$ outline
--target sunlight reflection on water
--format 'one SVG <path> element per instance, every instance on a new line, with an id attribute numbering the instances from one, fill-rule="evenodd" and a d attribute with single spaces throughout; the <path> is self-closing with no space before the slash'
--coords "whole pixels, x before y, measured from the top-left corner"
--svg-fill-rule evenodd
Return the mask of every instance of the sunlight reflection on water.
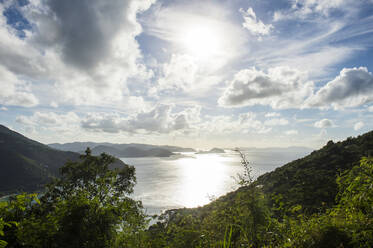
<path id="1" fill-rule="evenodd" d="M 147 209 L 149 214 L 158 213 L 165 209 L 185 207 L 194 207 L 201 206 L 210 202 L 211 197 L 218 197 L 234 189 L 236 184 L 232 177 L 242 172 L 242 168 L 240 164 L 240 159 L 235 153 L 219 154 L 203 154 L 183 153 L 182 156 L 178 156 L 171 158 L 121 158 L 124 162 L 135 166 L 136 170 L 137 183 L 134 195 L 135 199 L 141 200 Z"/>
<path id="2" fill-rule="evenodd" d="M 154 157 L 140 158 L 121 158 L 126 163 L 135 166 L 136 170 L 137 183 L 135 187 L 134 198 L 142 201 L 144 206 L 147 210 L 148 214 L 156 214 L 168 209 L 186 207 L 196 207 L 204 205 L 210 202 L 212 197 L 219 197 L 237 188 L 237 184 L 234 178 L 238 173 L 242 173 L 241 159 L 236 152 L 230 151 L 226 151 L 226 153 L 220 154 L 203 154 L 185 153 L 169 158 L 158 158 Z M 250 153 L 247 158 L 253 169 L 252 174 L 256 177 L 259 175 L 272 170 L 288 161 L 294 160 L 294 154 L 291 155 L 292 159 L 285 157 L 279 159 L 279 155 Z"/>

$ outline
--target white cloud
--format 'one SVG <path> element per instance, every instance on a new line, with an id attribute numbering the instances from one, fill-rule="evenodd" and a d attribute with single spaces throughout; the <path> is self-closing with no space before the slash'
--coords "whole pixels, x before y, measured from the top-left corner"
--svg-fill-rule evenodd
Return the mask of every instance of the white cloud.
<path id="1" fill-rule="evenodd" d="M 283 118 L 275 118 L 267 120 L 264 123 L 264 125 L 269 126 L 281 126 L 288 125 L 289 123 L 289 121 Z"/>
<path id="2" fill-rule="evenodd" d="M 298 133 L 298 131 L 296 130 L 289 130 L 284 133 L 287 135 L 297 135 Z"/>
<path id="3" fill-rule="evenodd" d="M 288 67 L 276 67 L 268 70 L 268 74 L 255 68 L 247 69 L 239 71 L 234 77 L 219 100 L 219 105 L 227 107 L 231 107 L 250 106 L 258 104 L 263 105 L 268 105 L 275 109 L 294 108 L 299 108 L 307 97 L 312 94 L 313 88 L 313 82 L 306 81 L 306 76 L 299 71 Z"/>
<path id="4" fill-rule="evenodd" d="M 307 81 L 307 76 L 299 71 L 288 67 L 277 67 L 269 69 L 267 73 L 253 68 L 239 71 L 234 77 L 219 100 L 219 105 L 227 107 L 236 107 L 258 105 L 268 105 L 275 109 L 296 108 L 327 108 L 342 109 L 346 107 L 356 107 L 368 103 L 373 102 L 373 76 L 365 67 L 355 68 L 346 68 L 340 71 L 340 75 L 333 80 L 327 83 L 314 93 L 314 83 L 311 81 Z"/>
<path id="5" fill-rule="evenodd" d="M 342 109 L 345 107 L 354 107 L 359 106 L 363 104 L 368 103 L 373 101 L 373 77 L 366 67 L 361 67 L 359 68 L 344 68 L 336 78 L 325 85 L 312 96 L 307 102 L 308 105 L 314 107 L 322 107 L 327 108 L 331 106 L 335 109 Z"/>
<path id="6" fill-rule="evenodd" d="M 195 87 L 197 74 L 198 70 L 198 66 L 195 61 L 193 57 L 185 54 L 181 55 L 177 55 L 173 54 L 171 58 L 169 63 L 163 65 L 163 75 L 158 81 L 159 86 L 160 90 L 178 90 L 189 91 Z"/>
<path id="7" fill-rule="evenodd" d="M 53 100 L 50 104 L 50 106 L 54 108 L 58 108 L 58 104 L 54 101 Z"/>
<path id="8" fill-rule="evenodd" d="M 63 114 L 52 112 L 41 112 L 37 111 L 30 116 L 25 116 L 23 115 L 17 116 L 16 121 L 19 123 L 27 125 L 42 126 L 57 127 L 66 123 L 77 123 L 81 120 L 80 119 L 76 113 L 72 112 L 62 113 Z"/>
<path id="9" fill-rule="evenodd" d="M 265 117 L 277 117 L 281 116 L 281 114 L 276 112 L 269 112 L 265 114 Z"/>
<path id="10" fill-rule="evenodd" d="M 242 24 L 243 27 L 250 31 L 253 35 L 260 36 L 269 35 L 270 33 L 273 29 L 274 28 L 272 24 L 264 24 L 261 20 L 257 19 L 256 15 L 252 8 L 248 8 L 245 12 L 242 8 L 239 10 L 244 20 Z"/>
<path id="11" fill-rule="evenodd" d="M 155 86 L 148 89 L 148 96 L 159 97 L 159 95 L 166 96 L 171 96 L 183 94 L 186 94 L 192 97 L 205 96 L 205 93 L 214 85 L 215 85 L 221 81 L 221 76 L 212 68 L 204 67 L 203 65 L 199 64 L 195 57 L 185 54 L 172 54 L 169 62 L 162 65 L 160 74 Z"/>
<path id="12" fill-rule="evenodd" d="M 273 129 L 264 125 L 261 121 L 256 118 L 256 114 L 251 112 L 239 114 L 238 118 L 233 116 L 206 116 L 207 120 L 206 120 L 198 126 L 201 133 L 208 133 L 216 135 L 217 134 L 239 134 L 248 133 L 265 134 L 271 131 Z"/>
<path id="13" fill-rule="evenodd" d="M 193 128 L 193 124 L 199 122 L 200 108 L 199 106 L 187 108 L 181 111 L 174 113 L 172 105 L 161 104 L 148 111 L 144 111 L 131 116 L 124 117 L 117 113 L 97 113 L 89 114 L 81 123 L 82 128 L 89 130 L 113 133 L 123 132 L 134 133 L 171 133 L 175 131 L 185 131 Z"/>
<path id="14" fill-rule="evenodd" d="M 314 123 L 314 126 L 318 128 L 326 128 L 335 126 L 333 122 L 334 121 L 332 121 L 328 119 L 323 119 Z"/>
<path id="15" fill-rule="evenodd" d="M 369 112 L 373 112 L 373 106 L 369 106 L 368 109 Z"/>
<path id="16" fill-rule="evenodd" d="M 0 108 L 0 110 L 4 111 L 8 111 L 8 108 L 7 108 L 3 106 Z"/>
<path id="17" fill-rule="evenodd" d="M 32 94 L 28 88 L 26 83 L 20 80 L 11 72 L 4 67 L 0 65 L 0 79 L 1 83 L 0 100 L 0 104 L 5 105 L 13 105 L 17 106 L 30 107 L 34 106 L 38 104 L 38 99 Z"/>
<path id="18" fill-rule="evenodd" d="M 35 131 L 37 129 L 48 130 L 54 132 L 61 133 L 59 132 L 68 133 L 77 132 L 79 129 L 80 118 L 76 113 L 72 112 L 61 113 L 51 112 L 41 112 L 37 111 L 30 116 L 21 115 L 16 117 L 16 122 L 17 122 L 25 126 L 27 130 L 31 130 Z"/>
<path id="19" fill-rule="evenodd" d="M 24 116 L 20 115 L 22 116 L 17 116 L 16 118 L 16 122 L 24 125 L 31 126 L 36 124 L 32 121 L 31 121 L 29 117 Z"/>
<path id="20" fill-rule="evenodd" d="M 236 129 L 238 130 L 243 129 L 244 132 L 254 132 L 263 134 L 266 133 L 270 132 L 272 129 L 267 127 L 260 121 L 256 119 L 256 115 L 253 113 L 249 112 L 249 113 L 239 115 L 239 128 Z"/>
<path id="21" fill-rule="evenodd" d="M 293 0 L 291 8 L 289 10 L 281 11 L 275 11 L 274 16 L 274 21 L 279 21 L 281 20 L 294 18 L 305 19 L 315 14 L 320 15 L 323 17 L 327 17 L 333 10 L 337 10 L 348 11 L 354 6 L 354 1 L 350 0 Z"/>
<path id="22" fill-rule="evenodd" d="M 360 130 L 363 126 L 364 128 L 364 122 L 360 121 L 360 122 L 355 123 L 354 128 L 355 131 Z"/>
<path id="23" fill-rule="evenodd" d="M 7 24 L 4 16 L 0 16 L 0 63 L 8 70 L 31 81 L 39 81 L 38 86 L 41 92 L 47 88 L 49 94 L 42 97 L 47 103 L 53 99 L 56 103 L 75 104 L 106 105 L 121 102 L 125 103 L 129 95 L 126 82 L 129 78 L 140 78 L 146 80 L 152 76 L 152 72 L 147 70 L 141 61 L 142 55 L 135 37 L 142 31 L 141 26 L 137 21 L 136 17 L 138 13 L 147 9 L 152 4 L 153 0 L 129 1 L 118 0 L 108 1 L 97 0 L 84 2 L 78 1 L 53 1 L 31 1 L 26 6 L 18 7 L 18 11 L 32 24 L 32 30 L 26 30 L 26 37 L 22 39 L 16 35 L 16 31 Z M 5 7 L 0 3 L 1 12 Z"/>

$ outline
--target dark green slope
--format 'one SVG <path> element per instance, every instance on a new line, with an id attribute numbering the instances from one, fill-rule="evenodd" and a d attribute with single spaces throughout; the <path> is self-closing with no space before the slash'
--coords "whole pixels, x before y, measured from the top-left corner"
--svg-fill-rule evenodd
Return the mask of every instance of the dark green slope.
<path id="1" fill-rule="evenodd" d="M 0 125 L 0 192 L 5 193 L 20 190 L 32 191 L 40 188 L 41 185 L 48 181 L 51 176 L 56 176 L 60 167 L 69 160 L 76 160 L 79 158 L 79 154 L 71 152 L 58 151 L 40 143 L 27 138 L 24 136 L 9 129 L 4 126 Z"/>
<path id="2" fill-rule="evenodd" d="M 351 168 L 358 163 L 363 156 L 369 156 L 373 155 L 373 131 L 354 138 L 349 138 L 342 142 L 335 143 L 330 141 L 322 148 L 301 159 L 293 161 L 271 172 L 264 174 L 257 179 L 257 183 L 263 185 L 264 192 L 273 196 L 272 203 L 276 205 L 276 201 L 284 203 L 283 207 L 287 208 L 296 205 L 302 205 L 304 211 L 310 213 L 318 212 L 322 208 L 327 208 L 333 205 L 336 195 L 338 191 L 336 181 L 337 174 Z"/>

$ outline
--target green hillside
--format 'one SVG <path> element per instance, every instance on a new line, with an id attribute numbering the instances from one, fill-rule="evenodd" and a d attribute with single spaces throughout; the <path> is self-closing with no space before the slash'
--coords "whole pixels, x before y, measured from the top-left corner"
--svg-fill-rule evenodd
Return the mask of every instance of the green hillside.
<path id="1" fill-rule="evenodd" d="M 51 177 L 58 175 L 59 168 L 69 160 L 76 160 L 80 157 L 78 153 L 58 151 L 40 143 L 27 138 L 20 134 L 9 129 L 4 126 L 0 125 L 0 192 L 4 193 L 24 190 L 29 191 L 40 189 L 42 184 L 46 183 Z"/>
<path id="2" fill-rule="evenodd" d="M 311 213 L 317 212 L 322 208 L 328 208 L 334 205 L 336 195 L 338 191 L 336 180 L 338 174 L 359 164 L 361 158 L 373 155 L 373 131 L 354 138 L 348 138 L 344 141 L 335 143 L 331 140 L 322 148 L 303 158 L 291 162 L 273 171 L 260 176 L 257 181 L 257 184 L 263 185 L 264 192 L 273 196 L 272 203 L 276 205 L 276 201 L 280 201 L 286 207 L 297 205 L 301 205 L 306 212 Z"/>

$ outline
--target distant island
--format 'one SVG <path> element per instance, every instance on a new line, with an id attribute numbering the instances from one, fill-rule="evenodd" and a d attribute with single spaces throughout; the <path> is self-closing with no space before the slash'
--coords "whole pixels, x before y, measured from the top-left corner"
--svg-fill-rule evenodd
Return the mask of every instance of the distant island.
<path id="1" fill-rule="evenodd" d="M 169 157 L 173 155 L 175 155 L 176 154 L 166 149 L 161 148 L 143 149 L 136 147 L 128 147 L 122 150 L 114 147 L 101 145 L 97 146 L 92 149 L 92 154 L 95 155 L 99 155 L 103 153 L 106 153 L 111 155 L 114 156 L 122 158 L 139 157 Z"/>
<path id="2" fill-rule="evenodd" d="M 217 148 L 213 148 L 207 151 L 201 151 L 195 153 L 197 154 L 203 154 L 218 153 L 225 153 L 224 149 Z"/>

